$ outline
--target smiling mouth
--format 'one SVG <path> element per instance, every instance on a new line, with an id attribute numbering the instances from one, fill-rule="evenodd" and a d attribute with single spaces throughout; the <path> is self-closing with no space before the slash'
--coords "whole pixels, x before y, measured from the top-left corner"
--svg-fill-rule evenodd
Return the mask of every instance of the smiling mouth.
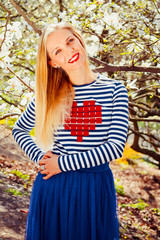
<path id="1" fill-rule="evenodd" d="M 72 58 L 67 62 L 69 63 L 73 63 L 77 61 L 78 61 L 79 57 L 79 53 L 76 54 L 72 56 Z"/>

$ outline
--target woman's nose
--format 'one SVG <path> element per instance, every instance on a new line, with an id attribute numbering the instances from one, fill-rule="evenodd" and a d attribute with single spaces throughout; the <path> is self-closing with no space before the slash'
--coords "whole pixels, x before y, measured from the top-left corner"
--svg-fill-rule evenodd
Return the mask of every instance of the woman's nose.
<path id="1" fill-rule="evenodd" d="M 73 51 L 74 53 L 75 48 L 70 46 L 68 46 L 65 51 L 66 56 L 67 55 L 71 55 L 72 53 Z"/>

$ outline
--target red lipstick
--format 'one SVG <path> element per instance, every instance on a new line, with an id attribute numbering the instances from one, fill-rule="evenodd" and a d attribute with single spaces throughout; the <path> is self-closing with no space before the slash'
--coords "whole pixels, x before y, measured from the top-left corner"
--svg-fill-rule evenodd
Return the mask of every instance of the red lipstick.
<path id="1" fill-rule="evenodd" d="M 76 62 L 79 58 L 79 53 L 75 53 L 77 54 L 74 54 L 70 60 L 67 62 L 71 63 Z"/>

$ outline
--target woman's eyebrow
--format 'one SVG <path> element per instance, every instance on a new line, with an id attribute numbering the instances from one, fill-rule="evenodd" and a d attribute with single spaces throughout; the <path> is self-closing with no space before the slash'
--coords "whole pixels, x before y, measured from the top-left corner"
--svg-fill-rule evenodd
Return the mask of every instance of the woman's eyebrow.
<path id="1" fill-rule="evenodd" d="M 68 37 L 67 38 L 65 41 L 66 43 L 68 40 L 72 35 L 71 35 Z M 52 54 L 55 50 L 59 48 L 58 45 L 52 52 Z"/>

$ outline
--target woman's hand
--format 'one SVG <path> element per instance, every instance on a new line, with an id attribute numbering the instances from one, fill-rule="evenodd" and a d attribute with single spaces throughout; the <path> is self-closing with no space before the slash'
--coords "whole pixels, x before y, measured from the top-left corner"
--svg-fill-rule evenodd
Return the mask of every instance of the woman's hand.
<path id="1" fill-rule="evenodd" d="M 42 174 L 46 174 L 46 176 L 42 178 L 46 180 L 48 179 L 52 176 L 54 175 L 62 172 L 59 167 L 58 163 L 58 159 L 59 155 L 54 154 L 50 151 L 48 151 L 39 162 L 40 165 L 39 170 L 41 173 Z M 41 169 L 42 165 L 44 165 L 44 170 Z"/>

